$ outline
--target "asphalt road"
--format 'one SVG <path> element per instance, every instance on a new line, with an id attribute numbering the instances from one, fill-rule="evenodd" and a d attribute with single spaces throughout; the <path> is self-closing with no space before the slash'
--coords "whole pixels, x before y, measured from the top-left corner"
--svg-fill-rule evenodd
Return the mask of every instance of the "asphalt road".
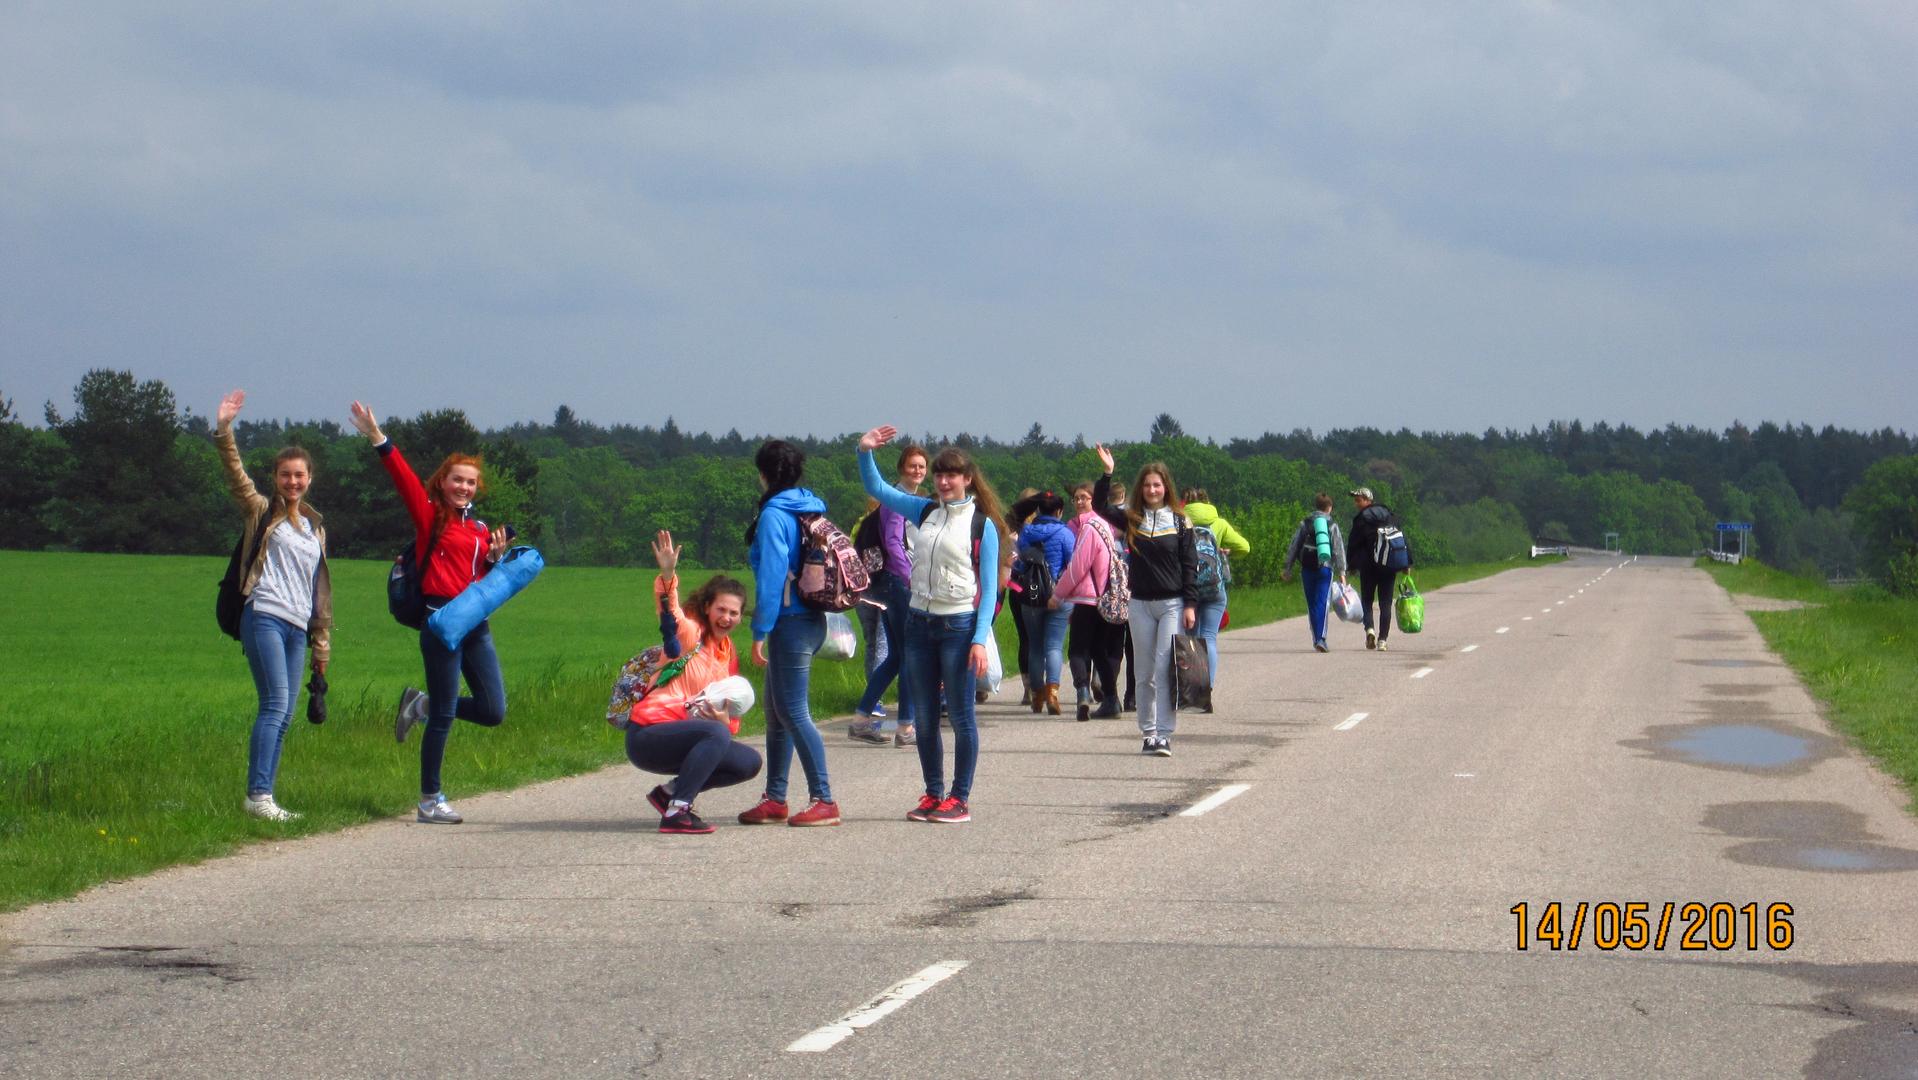
<path id="1" fill-rule="evenodd" d="M 710 793 L 699 808 L 723 827 L 712 837 L 659 836 L 642 794 L 654 781 L 626 768 L 460 803 L 468 824 L 441 828 L 398 821 L 254 850 L 0 918 L 0 1074 L 31 1077 L 116 1075 L 866 1077 L 1571 1076 L 1918 1076 L 1918 829 L 1899 790 L 1836 737 L 1733 600 L 1685 562 L 1592 556 L 1430 593 L 1426 631 L 1367 653 L 1356 629 L 1335 626 L 1333 653 L 1314 654 L 1301 619 L 1225 635 L 1217 713 L 1181 716 L 1172 759 L 1141 757 L 1133 719 L 1078 723 L 989 704 L 972 824 L 934 827 L 902 820 L 919 787 L 913 752 L 854 743 L 829 727 L 830 770 L 848 821 L 835 830 L 732 826 L 751 791 Z M 1245 787 L 1196 817 L 1184 813 L 1232 784 Z M 1540 918 L 1560 904 L 1559 948 Z M 1528 905 L 1524 949 L 1512 908 Z"/>

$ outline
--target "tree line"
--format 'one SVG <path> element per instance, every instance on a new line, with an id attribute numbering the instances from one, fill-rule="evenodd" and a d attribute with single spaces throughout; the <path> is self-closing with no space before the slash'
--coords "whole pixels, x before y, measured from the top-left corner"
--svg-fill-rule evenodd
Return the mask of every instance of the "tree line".
<path id="1" fill-rule="evenodd" d="M 1400 516 L 1423 564 L 1519 556 L 1535 540 L 1596 546 L 1613 531 L 1627 551 L 1685 555 L 1710 545 L 1716 520 L 1751 521 L 1760 557 L 1801 573 L 1870 574 L 1918 586 L 1918 447 L 1903 433 L 1764 424 L 1716 431 L 1673 425 L 1654 431 L 1576 421 L 1475 435 L 1358 428 L 1201 442 L 1162 413 L 1141 442 L 1107 441 L 1125 478 L 1147 460 L 1165 461 L 1182 486 L 1198 486 L 1255 545 L 1253 557 L 1234 561 L 1235 579 L 1251 585 L 1275 580 L 1293 529 L 1318 491 L 1342 494 L 1363 483 Z M 758 494 L 751 457 L 763 436 L 684 432 L 669 417 L 662 426 L 598 425 L 562 405 L 550 420 L 481 431 L 457 408 L 383 421 L 390 436 L 422 471 L 453 450 L 483 455 L 488 486 L 479 503 L 488 520 L 512 523 L 558 565 L 642 565 L 653 530 L 670 528 L 702 566 L 737 566 Z M 163 382 L 97 369 L 80 379 L 70 411 L 46 406 L 44 426 L 29 425 L 0 397 L 0 547 L 144 553 L 222 553 L 231 547 L 233 525 L 206 416 L 180 406 Z M 267 462 L 282 445 L 304 445 L 315 458 L 314 503 L 325 513 L 336 556 L 382 558 L 406 544 L 411 528 L 365 440 L 334 420 L 242 419 L 233 428 L 243 454 L 265 490 Z M 1004 493 L 1095 479 L 1098 459 L 1083 433 L 1061 441 L 1035 421 L 1022 440 L 1008 443 L 965 432 L 920 434 L 923 446 L 963 446 Z M 808 451 L 807 482 L 847 527 L 867 506 L 854 467 L 855 432 L 837 436 L 786 436 Z"/>

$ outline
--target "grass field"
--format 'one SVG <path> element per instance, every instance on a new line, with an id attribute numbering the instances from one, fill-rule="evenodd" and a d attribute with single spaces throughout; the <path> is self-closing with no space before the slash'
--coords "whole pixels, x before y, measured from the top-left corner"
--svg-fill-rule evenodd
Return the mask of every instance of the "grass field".
<path id="1" fill-rule="evenodd" d="M 1786 660 L 1825 708 L 1833 727 L 1854 740 L 1905 786 L 1912 810 L 1918 810 L 1918 723 L 1914 723 L 1914 702 L 1918 702 L 1918 602 L 1898 599 L 1875 587 L 1834 588 L 1819 581 L 1795 577 L 1753 561 L 1734 566 L 1701 559 L 1699 564 L 1731 593 L 1804 602 L 1811 606 L 1789 611 L 1754 611 L 1749 613 L 1770 647 Z"/>
<path id="2" fill-rule="evenodd" d="M 9 604 L 0 616 L 0 911 L 66 896 L 97 883 L 209 857 L 254 839 L 324 832 L 404 812 L 416 798 L 418 736 L 398 747 L 390 730 L 399 689 L 422 679 L 417 636 L 393 622 L 384 608 L 384 562 L 334 562 L 336 623 L 327 724 L 306 724 L 301 701 L 285 743 L 277 795 L 303 819 L 281 826 L 240 813 L 255 695 L 239 645 L 218 632 L 211 609 L 224 558 L 115 556 L 0 551 Z M 623 759 L 623 741 L 601 718 L 612 674 L 627 657 L 656 638 L 649 571 L 555 567 L 492 620 L 510 701 L 506 724 L 490 730 L 459 723 L 447 749 L 444 772 L 449 799 L 576 773 Z M 816 716 L 847 715 L 865 681 L 856 660 L 816 664 L 812 685 Z M 1304 613 L 1300 590 L 1288 585 L 1233 593 L 1233 626 L 1244 627 Z M 1528 564 L 1521 562 L 1418 571 L 1423 590 Z M 1009 657 L 1014 637 L 1002 616 L 998 639 Z M 745 724 L 748 733 L 764 729 L 757 708 Z M 740 628 L 741 656 L 749 652 L 750 632 Z"/>

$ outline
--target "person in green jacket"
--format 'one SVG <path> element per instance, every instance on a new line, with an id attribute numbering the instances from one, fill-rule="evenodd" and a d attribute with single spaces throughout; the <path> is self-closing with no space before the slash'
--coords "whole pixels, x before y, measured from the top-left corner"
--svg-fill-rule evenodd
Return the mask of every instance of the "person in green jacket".
<path id="1" fill-rule="evenodd" d="M 1249 541 L 1218 514 L 1205 489 L 1191 486 L 1183 491 L 1184 511 L 1192 526 L 1206 528 L 1213 534 L 1223 563 L 1229 564 L 1230 555 L 1250 555 L 1251 547 Z M 1204 595 L 1203 583 L 1197 618 L 1198 632 L 1205 643 L 1211 684 L 1216 689 L 1218 664 L 1217 639 L 1227 606 L 1226 585 L 1223 574 L 1214 595 Z"/>

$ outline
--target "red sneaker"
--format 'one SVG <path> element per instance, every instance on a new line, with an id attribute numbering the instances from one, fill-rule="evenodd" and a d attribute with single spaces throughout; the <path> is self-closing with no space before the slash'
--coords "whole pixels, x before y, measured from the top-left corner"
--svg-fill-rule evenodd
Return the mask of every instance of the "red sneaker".
<path id="1" fill-rule="evenodd" d="M 941 800 L 937 797 L 928 794 L 921 796 L 915 807 L 906 813 L 906 818 L 911 821 L 920 822 L 925 822 L 929 820 L 929 815 L 940 806 Z"/>
<path id="2" fill-rule="evenodd" d="M 970 820 L 969 808 L 964 800 L 948 796 L 928 815 L 927 820 L 934 823 L 964 823 Z"/>
<path id="3" fill-rule="evenodd" d="M 741 824 L 750 825 L 774 824 L 788 819 L 788 805 L 782 801 L 775 801 L 762 795 L 762 799 L 750 809 L 739 814 L 738 819 Z"/>
<path id="4" fill-rule="evenodd" d="M 833 826 L 839 825 L 841 820 L 836 802 L 824 801 L 815 799 L 805 809 L 789 818 L 787 824 L 794 827 Z"/>

